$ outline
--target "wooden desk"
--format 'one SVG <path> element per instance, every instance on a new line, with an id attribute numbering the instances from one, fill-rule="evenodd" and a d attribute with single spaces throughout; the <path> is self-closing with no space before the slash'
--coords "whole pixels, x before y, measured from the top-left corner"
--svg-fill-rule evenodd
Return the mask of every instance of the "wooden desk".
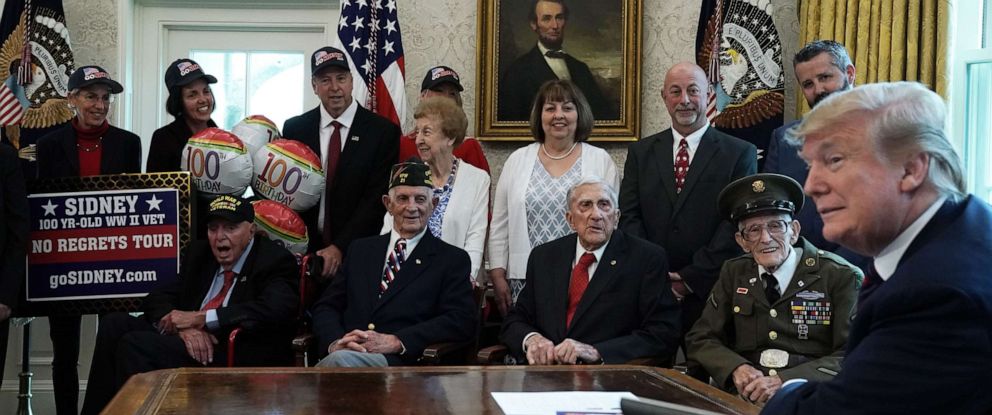
<path id="1" fill-rule="evenodd" d="M 353 369 L 279 368 L 239 368 L 235 369 L 189 368 L 156 371 L 133 376 L 105 410 L 104 414 L 229 414 L 244 415 L 262 413 L 295 414 L 351 413 L 358 414 L 451 413 L 456 414 L 502 414 L 489 392 L 498 391 L 629 391 L 637 395 L 729 414 L 757 414 L 758 409 L 735 397 L 672 370 L 637 366 L 591 366 L 581 367 L 550 366 L 546 367 L 456 367 Z"/>

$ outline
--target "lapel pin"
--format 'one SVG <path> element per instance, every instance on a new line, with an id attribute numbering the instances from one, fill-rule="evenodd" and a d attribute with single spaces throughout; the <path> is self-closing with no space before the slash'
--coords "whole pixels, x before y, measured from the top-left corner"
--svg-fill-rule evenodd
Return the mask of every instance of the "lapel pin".
<path id="1" fill-rule="evenodd" d="M 756 278 L 752 278 L 750 279 L 749 280 L 749 284 L 753 286 L 756 282 L 757 279 Z"/>
<path id="2" fill-rule="evenodd" d="M 415 263 L 419 265 L 421 264 L 421 261 L 418 257 L 416 260 L 415 258 Z"/>
<path id="3" fill-rule="evenodd" d="M 611 266 L 615 266 L 617 262 L 616 260 L 611 260 L 610 264 Z"/>
<path id="4" fill-rule="evenodd" d="M 805 285 L 804 281 L 798 281 L 797 284 L 799 287 L 803 287 Z"/>
<path id="5" fill-rule="evenodd" d="M 351 141 L 356 141 L 356 142 L 360 140 L 360 137 L 358 136 L 352 136 L 351 139 Z"/>
<path id="6" fill-rule="evenodd" d="M 245 282 L 247 278 L 246 276 L 242 276 L 240 280 L 240 282 Z"/>
<path id="7" fill-rule="evenodd" d="M 807 258 L 805 261 L 805 263 L 806 265 L 811 267 L 815 265 L 816 262 L 815 259 L 811 258 Z"/>

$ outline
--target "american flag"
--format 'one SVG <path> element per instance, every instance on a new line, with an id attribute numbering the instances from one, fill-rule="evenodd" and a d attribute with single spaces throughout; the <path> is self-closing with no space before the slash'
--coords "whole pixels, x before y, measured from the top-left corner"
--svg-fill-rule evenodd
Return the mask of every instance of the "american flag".
<path id="1" fill-rule="evenodd" d="M 6 82 L 0 84 L 0 126 L 14 125 L 19 124 L 24 113 L 24 108 L 17 98 L 15 94 L 8 86 Z"/>
<path id="2" fill-rule="evenodd" d="M 399 125 L 405 119 L 407 109 L 405 92 L 404 59 L 396 4 L 398 0 L 342 0 L 337 40 L 334 46 L 349 53 L 351 70 L 354 78 L 353 96 L 361 105 Z"/>

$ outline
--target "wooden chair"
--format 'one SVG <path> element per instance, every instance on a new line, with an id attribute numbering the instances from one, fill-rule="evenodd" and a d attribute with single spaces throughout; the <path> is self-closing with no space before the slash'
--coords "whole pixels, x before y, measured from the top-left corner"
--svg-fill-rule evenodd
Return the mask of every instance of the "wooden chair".
<path id="1" fill-rule="evenodd" d="M 465 342 L 454 342 L 433 344 L 427 347 L 423 352 L 422 356 L 418 359 L 418 363 L 425 365 L 462 365 L 470 363 L 473 359 L 473 355 L 479 346 L 479 337 L 481 330 L 482 324 L 481 320 L 485 303 L 485 298 L 487 290 L 486 286 L 475 286 L 473 289 L 473 297 L 477 306 L 476 316 L 479 323 L 476 327 L 476 331 L 473 336 L 472 340 Z"/>

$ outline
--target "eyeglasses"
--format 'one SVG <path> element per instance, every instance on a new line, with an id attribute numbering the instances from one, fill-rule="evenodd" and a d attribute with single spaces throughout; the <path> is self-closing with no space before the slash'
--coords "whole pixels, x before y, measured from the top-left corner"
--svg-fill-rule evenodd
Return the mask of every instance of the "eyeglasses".
<path id="1" fill-rule="evenodd" d="M 114 95 L 109 94 L 101 96 L 101 95 L 90 93 L 83 93 L 78 96 L 85 101 L 91 104 L 95 104 L 99 102 L 102 102 L 107 104 L 112 103 L 115 101 Z"/>
<path id="2" fill-rule="evenodd" d="M 745 228 L 740 230 L 740 234 L 745 241 L 752 242 L 760 240 L 763 230 L 767 230 L 770 236 L 780 236 L 784 234 L 788 227 L 788 222 L 779 219 L 770 221 L 763 224 L 754 224 Z"/>

